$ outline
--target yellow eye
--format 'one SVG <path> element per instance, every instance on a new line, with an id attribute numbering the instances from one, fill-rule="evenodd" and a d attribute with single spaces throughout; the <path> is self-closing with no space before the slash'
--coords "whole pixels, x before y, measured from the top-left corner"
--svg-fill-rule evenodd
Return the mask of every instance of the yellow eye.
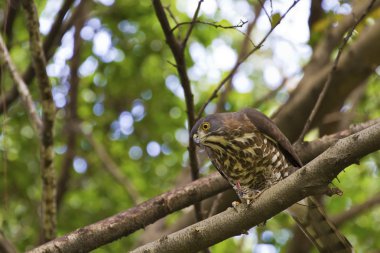
<path id="1" fill-rule="evenodd" d="M 204 122 L 204 124 L 203 122 L 201 126 L 202 130 L 206 131 L 210 129 L 210 127 L 211 127 L 209 122 Z"/>

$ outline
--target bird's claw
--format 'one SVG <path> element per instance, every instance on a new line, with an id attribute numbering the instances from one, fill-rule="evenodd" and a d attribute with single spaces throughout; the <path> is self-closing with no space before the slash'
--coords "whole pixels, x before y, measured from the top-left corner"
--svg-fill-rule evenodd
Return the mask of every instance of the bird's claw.
<path id="1" fill-rule="evenodd" d="M 233 201 L 232 204 L 232 206 L 236 212 L 238 212 L 237 208 L 241 203 L 237 201 Z"/>

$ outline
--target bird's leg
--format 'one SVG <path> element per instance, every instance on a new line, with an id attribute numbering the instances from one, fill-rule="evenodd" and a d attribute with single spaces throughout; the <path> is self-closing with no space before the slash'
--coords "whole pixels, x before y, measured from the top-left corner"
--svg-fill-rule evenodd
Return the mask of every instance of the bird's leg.
<path id="1" fill-rule="evenodd" d="M 239 198 L 240 199 L 242 199 L 242 197 L 244 193 L 242 191 L 241 186 L 239 181 L 236 181 L 234 186 L 233 187 Z M 234 201 L 233 200 L 232 205 L 236 212 L 237 210 L 237 206 L 241 204 L 239 201 Z"/>

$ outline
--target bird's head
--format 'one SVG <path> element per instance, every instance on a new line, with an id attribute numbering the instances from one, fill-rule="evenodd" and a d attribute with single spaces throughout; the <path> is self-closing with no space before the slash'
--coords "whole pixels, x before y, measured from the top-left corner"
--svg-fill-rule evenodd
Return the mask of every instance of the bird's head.
<path id="1" fill-rule="evenodd" d="M 200 146 L 204 146 L 212 148 L 218 146 L 218 147 L 227 145 L 228 140 L 226 140 L 226 136 L 228 136 L 228 132 L 230 129 L 230 124 L 226 124 L 226 121 L 230 113 L 220 113 L 218 114 L 209 115 L 197 121 L 193 127 L 190 133 L 195 143 Z"/>

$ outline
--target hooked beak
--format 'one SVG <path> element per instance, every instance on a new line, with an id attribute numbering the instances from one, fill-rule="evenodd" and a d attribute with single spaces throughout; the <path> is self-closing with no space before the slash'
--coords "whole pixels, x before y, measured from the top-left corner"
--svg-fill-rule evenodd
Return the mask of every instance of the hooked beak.
<path id="1" fill-rule="evenodd" d="M 194 135 L 193 133 L 193 137 L 192 135 L 194 143 L 199 146 L 201 141 L 200 140 L 199 136 L 196 132 Z"/>

